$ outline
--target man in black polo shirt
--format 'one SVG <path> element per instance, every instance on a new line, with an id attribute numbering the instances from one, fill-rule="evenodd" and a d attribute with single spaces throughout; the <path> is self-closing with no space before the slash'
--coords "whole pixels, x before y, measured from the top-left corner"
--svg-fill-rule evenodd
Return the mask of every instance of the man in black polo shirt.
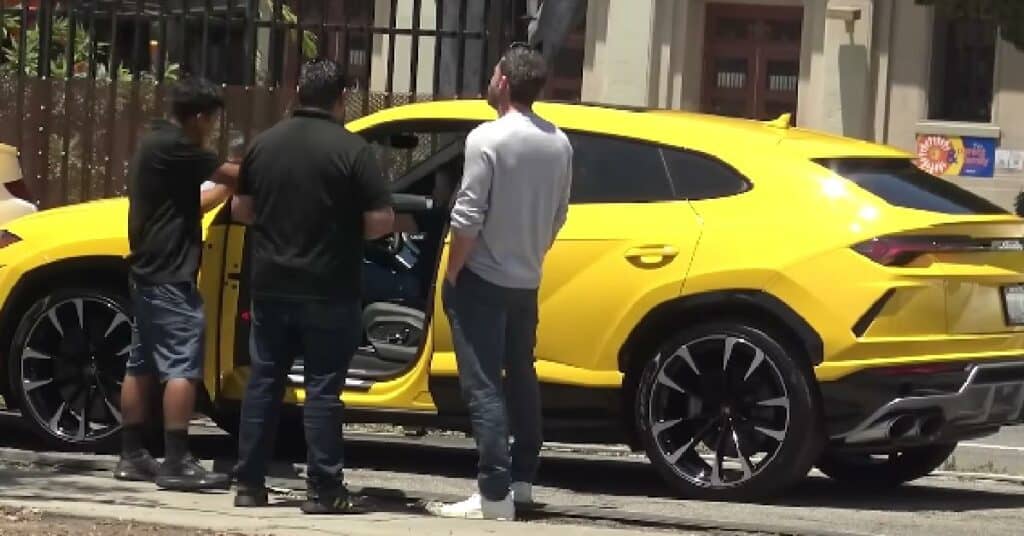
<path id="1" fill-rule="evenodd" d="M 200 79 L 187 79 L 171 88 L 172 121 L 157 120 L 141 141 L 129 170 L 129 200 L 130 284 L 135 318 L 133 347 L 129 357 L 121 393 L 121 408 L 123 419 L 122 456 L 113 476 L 122 480 L 155 480 L 159 487 L 184 490 L 227 488 L 231 480 L 225 475 L 206 472 L 188 452 L 188 425 L 193 415 L 198 383 L 203 377 L 205 319 L 202 300 L 196 286 L 202 246 L 200 185 L 207 179 L 233 187 L 238 177 L 238 164 L 222 164 L 214 153 L 202 148 L 216 124 L 223 101 L 217 86 Z M 166 384 L 163 399 L 166 457 L 160 467 L 142 446 L 142 428 L 148 413 L 147 403 L 156 387 L 156 379 Z M 203 203 L 210 201 L 208 193 L 202 195 Z"/>
<path id="2" fill-rule="evenodd" d="M 238 490 L 235 506 L 261 506 L 268 503 L 264 484 L 267 460 L 272 451 L 286 376 L 297 353 L 303 355 L 306 395 L 303 411 L 308 456 L 307 497 L 301 511 L 311 514 L 345 513 L 353 510 L 343 479 L 341 393 L 352 357 L 361 341 L 361 269 L 365 240 L 379 238 L 391 232 L 394 217 L 389 192 L 370 146 L 341 125 L 344 79 L 338 65 L 325 59 L 303 66 L 298 95 L 300 107 L 292 116 L 257 137 L 241 167 L 236 219 L 252 223 L 248 236 L 252 249 L 252 286 L 251 375 L 242 407 L 239 439 Z"/>

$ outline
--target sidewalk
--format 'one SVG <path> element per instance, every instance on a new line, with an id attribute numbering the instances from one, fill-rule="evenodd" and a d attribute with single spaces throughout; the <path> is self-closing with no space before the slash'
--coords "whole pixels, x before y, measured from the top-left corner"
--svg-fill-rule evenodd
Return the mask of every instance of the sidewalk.
<path id="1" fill-rule="evenodd" d="M 372 502 L 369 507 L 388 510 L 353 516 L 331 517 L 311 517 L 299 513 L 297 498 L 276 496 L 268 508 L 237 509 L 232 506 L 233 494 L 225 492 L 194 494 L 159 491 L 152 484 L 119 482 L 102 474 L 67 474 L 46 470 L 0 466 L 0 505 L 18 508 L 33 508 L 63 515 L 123 520 L 220 531 L 289 536 L 325 534 L 353 536 L 386 536 L 408 534 L 419 536 L 446 536 L 463 534 L 518 535 L 528 530 L 532 536 L 564 536 L 567 530 L 578 536 L 611 536 L 633 534 L 638 532 L 574 525 L 570 527 L 540 523 L 506 523 L 440 519 L 427 516 L 413 505 L 405 505 L 400 501 Z"/>

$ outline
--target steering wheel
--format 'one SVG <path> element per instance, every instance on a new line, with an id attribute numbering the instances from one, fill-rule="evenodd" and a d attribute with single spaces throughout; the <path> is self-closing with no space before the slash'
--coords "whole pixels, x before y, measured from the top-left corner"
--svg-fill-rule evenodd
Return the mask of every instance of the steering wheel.
<path id="1" fill-rule="evenodd" d="M 387 237 L 383 239 L 384 248 L 387 253 L 391 255 L 397 255 L 404 247 L 406 238 L 404 232 L 393 232 Z"/>

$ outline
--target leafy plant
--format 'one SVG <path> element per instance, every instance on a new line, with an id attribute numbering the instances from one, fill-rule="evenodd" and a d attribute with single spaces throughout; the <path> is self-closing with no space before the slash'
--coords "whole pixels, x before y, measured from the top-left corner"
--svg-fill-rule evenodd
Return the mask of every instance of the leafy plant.
<path id="1" fill-rule="evenodd" d="M 302 52 L 305 60 L 315 59 L 319 53 L 319 40 L 316 34 L 308 30 L 303 30 L 301 38 L 302 40 Z M 298 25 L 299 20 L 297 15 L 287 3 L 282 3 L 281 8 L 281 16 L 284 22 L 290 25 Z M 272 0 L 263 0 L 263 7 L 266 12 L 272 13 L 274 8 Z"/>
<path id="2" fill-rule="evenodd" d="M 71 39 L 71 25 L 66 17 L 55 17 L 52 22 L 50 45 L 50 77 L 60 79 L 89 77 L 90 58 L 93 53 L 94 43 L 83 25 L 79 24 L 75 27 L 74 43 L 71 47 L 72 58 L 67 57 L 68 44 Z M 17 66 L 22 55 L 20 33 L 22 31 L 19 18 L 5 13 L 3 21 L 2 54 L 4 61 L 0 68 L 0 72 L 17 73 Z M 38 67 L 43 42 L 41 29 L 36 24 L 25 31 L 24 63 L 22 69 L 22 74 L 33 77 L 39 76 Z M 96 80 L 110 80 L 110 74 L 100 58 L 104 56 L 109 57 L 109 43 L 95 42 Z M 115 70 L 119 81 L 132 81 L 132 72 L 119 64 Z M 177 79 L 180 71 L 178 64 L 169 64 L 165 73 L 165 77 L 172 80 Z M 144 80 L 153 79 L 153 73 L 144 72 L 140 74 Z"/>

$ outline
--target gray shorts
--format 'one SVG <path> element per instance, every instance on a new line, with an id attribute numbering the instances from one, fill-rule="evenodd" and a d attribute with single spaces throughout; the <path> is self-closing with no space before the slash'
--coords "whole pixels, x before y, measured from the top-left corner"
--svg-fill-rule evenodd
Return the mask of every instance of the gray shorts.
<path id="1" fill-rule="evenodd" d="M 205 343 L 205 320 L 203 302 L 195 283 L 178 283 L 147 285 L 131 282 L 131 294 L 135 318 L 132 346 L 126 368 L 126 374 L 134 376 L 157 375 L 161 382 L 176 379 L 202 380 Z"/>

